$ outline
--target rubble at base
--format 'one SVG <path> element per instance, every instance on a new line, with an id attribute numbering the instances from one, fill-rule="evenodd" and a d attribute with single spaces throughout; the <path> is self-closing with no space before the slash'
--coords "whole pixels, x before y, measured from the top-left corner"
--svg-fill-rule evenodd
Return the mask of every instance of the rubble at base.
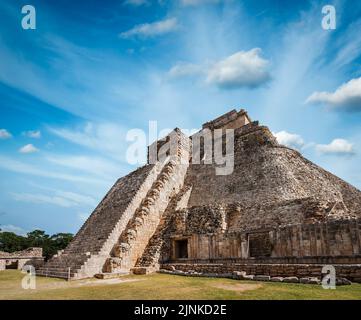
<path id="1" fill-rule="evenodd" d="M 222 273 L 207 273 L 197 272 L 193 270 L 186 271 L 176 270 L 161 269 L 157 272 L 165 274 L 177 275 L 195 277 L 203 277 L 224 278 L 228 278 L 238 280 L 268 281 L 273 282 L 293 283 L 308 284 L 312 284 L 321 285 L 321 279 L 314 277 L 308 277 L 300 278 L 292 276 L 293 277 L 271 277 L 267 275 L 248 275 L 243 271 L 235 271 L 232 273 L 220 274 Z M 347 285 L 351 285 L 352 283 L 351 281 L 345 278 L 336 278 L 336 286 Z"/>

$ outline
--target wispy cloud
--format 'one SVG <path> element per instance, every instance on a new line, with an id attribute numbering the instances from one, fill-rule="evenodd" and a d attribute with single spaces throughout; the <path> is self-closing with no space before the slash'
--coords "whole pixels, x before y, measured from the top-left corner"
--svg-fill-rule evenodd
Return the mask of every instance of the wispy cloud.
<path id="1" fill-rule="evenodd" d="M 11 195 L 15 201 L 26 202 L 40 204 L 49 204 L 58 206 L 63 207 L 71 207 L 76 205 L 75 203 L 67 199 L 61 197 L 55 196 L 49 196 L 40 194 L 22 193 L 11 193 Z"/>
<path id="2" fill-rule="evenodd" d="M 347 29 L 336 43 L 338 48 L 336 52 L 336 56 L 331 63 L 333 67 L 340 68 L 349 64 L 356 59 L 361 56 L 361 38 L 359 34 L 361 27 L 361 19 L 358 20 L 350 24 Z"/>
<path id="3" fill-rule="evenodd" d="M 71 207 L 83 205 L 91 206 L 95 206 L 95 201 L 93 198 L 72 192 L 57 191 L 55 195 L 49 195 L 29 193 L 11 193 L 12 198 L 17 201 L 33 203 L 42 204 L 49 204 L 58 206 L 63 207 Z"/>
<path id="4" fill-rule="evenodd" d="M 66 167 L 86 172 L 94 175 L 103 177 L 109 179 L 113 179 L 118 178 L 122 171 L 122 166 L 116 164 L 116 162 L 111 161 L 101 158 L 93 156 L 83 156 L 61 155 L 50 155 L 46 156 L 46 160 L 52 163 Z"/>
<path id="5" fill-rule="evenodd" d="M 149 5 L 149 1 L 147 0 L 126 0 L 122 3 L 125 5 L 136 6 L 136 7 L 144 5 Z"/>
<path id="6" fill-rule="evenodd" d="M 26 154 L 38 152 L 40 150 L 33 145 L 34 144 L 28 144 L 24 146 L 19 149 L 19 152 L 22 153 Z"/>
<path id="7" fill-rule="evenodd" d="M 8 139 L 12 137 L 11 133 L 8 130 L 4 129 L 0 129 L 0 139 Z"/>
<path id="8" fill-rule="evenodd" d="M 127 131 L 124 128 L 112 123 L 93 123 L 89 122 L 84 125 L 74 128 L 64 128 L 48 127 L 48 130 L 53 134 L 72 143 L 86 147 L 102 153 L 106 152 L 108 156 L 121 160 L 125 159 L 125 147 L 124 143 Z"/>
<path id="9" fill-rule="evenodd" d="M 170 77 L 177 78 L 190 76 L 199 75 L 206 72 L 205 68 L 202 66 L 194 64 L 182 62 L 181 62 L 175 65 L 170 69 L 168 73 Z"/>
<path id="10" fill-rule="evenodd" d="M 315 146 L 316 150 L 317 151 L 322 154 L 341 155 L 352 155 L 356 154 L 354 149 L 353 144 L 348 141 L 347 140 L 338 138 L 339 139 L 334 139 L 331 143 L 327 144 L 318 144 Z"/>
<path id="11" fill-rule="evenodd" d="M 0 82 L 24 92 L 41 101 L 78 116 L 88 119 L 104 119 L 111 115 L 119 115 L 121 111 L 120 104 L 126 100 L 125 96 L 120 96 L 116 88 L 129 85 L 127 78 L 121 76 L 125 69 L 129 71 L 130 61 L 125 65 L 124 59 L 120 59 L 111 52 L 97 51 L 91 48 L 77 45 L 72 42 L 54 34 L 50 34 L 42 36 L 33 41 L 38 45 L 36 49 L 41 51 L 44 55 L 40 54 L 38 59 L 42 58 L 47 63 L 39 64 L 31 60 L 35 55 L 31 55 L 26 59 L 9 45 L 0 36 L 0 45 L 1 49 L 0 56 Z M 136 71 L 136 65 L 131 69 Z"/>
<path id="12" fill-rule="evenodd" d="M 184 6 L 196 6 L 200 5 L 214 3 L 212 4 L 218 3 L 223 1 L 221 0 L 180 0 L 181 4 Z"/>
<path id="13" fill-rule="evenodd" d="M 11 224 L 6 224 L 8 225 L 0 225 L 1 232 L 12 232 L 18 235 L 22 235 L 22 236 L 26 235 L 27 231 L 22 228 Z"/>
<path id="14" fill-rule="evenodd" d="M 24 130 L 23 135 L 28 137 L 30 138 L 34 138 L 37 139 L 41 138 L 41 131 L 39 130 L 31 130 L 29 131 L 25 131 Z"/>
<path id="15" fill-rule="evenodd" d="M 83 212 L 79 212 L 77 215 L 79 220 L 82 222 L 85 222 L 88 218 L 90 214 L 88 213 Z"/>
<path id="16" fill-rule="evenodd" d="M 171 32 L 175 31 L 178 27 L 177 20 L 176 18 L 170 18 L 154 22 L 137 25 L 127 31 L 120 33 L 120 37 L 125 39 L 133 37 L 145 37 L 143 38 L 153 37 L 165 34 Z"/>
<path id="17" fill-rule="evenodd" d="M 106 181 L 98 179 L 91 178 L 88 176 L 83 176 L 71 174 L 60 173 L 50 170 L 39 169 L 38 167 L 21 162 L 9 157 L 0 156 L 0 168 L 2 168 L 14 172 L 23 174 L 27 174 L 46 178 L 63 180 L 68 181 L 77 182 L 81 182 L 89 184 L 98 184 L 102 185 L 106 184 Z"/>
<path id="18" fill-rule="evenodd" d="M 357 112 L 361 111 L 361 78 L 353 79 L 343 84 L 333 92 L 315 92 L 308 97 L 305 103 L 321 103 L 330 105 L 333 109 L 342 111 Z"/>

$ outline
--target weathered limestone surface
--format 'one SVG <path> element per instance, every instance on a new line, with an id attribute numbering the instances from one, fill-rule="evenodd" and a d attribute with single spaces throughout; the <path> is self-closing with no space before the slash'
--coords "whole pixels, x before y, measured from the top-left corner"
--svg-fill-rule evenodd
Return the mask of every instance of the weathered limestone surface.
<path id="1" fill-rule="evenodd" d="M 252 228 L 261 222 L 268 225 L 269 221 L 265 220 L 264 211 L 275 211 L 268 213 L 271 220 L 277 222 L 274 216 L 281 214 L 280 219 L 284 218 L 289 223 L 300 221 L 304 212 L 301 202 L 318 202 L 320 207 L 326 206 L 325 210 L 319 209 L 319 215 L 326 215 L 336 203 L 344 203 L 345 211 L 353 216 L 361 216 L 361 195 L 359 191 L 345 182 L 322 169 L 304 158 L 296 151 L 278 144 L 268 128 L 251 123 L 250 124 L 235 130 L 235 168 L 231 175 L 217 176 L 215 172 L 215 165 L 190 165 L 185 182 L 194 185 L 188 206 L 195 206 L 208 205 L 214 203 L 239 203 L 241 216 L 243 209 L 245 217 L 250 217 L 251 221 L 246 221 L 246 225 Z M 254 208 L 253 214 L 248 214 L 248 210 Z M 299 212 L 294 213 L 295 207 L 299 207 Z"/>
<path id="2" fill-rule="evenodd" d="M 203 264 L 193 263 L 189 264 L 185 263 L 172 264 L 168 263 L 169 264 L 162 264 L 160 268 L 168 270 L 179 270 L 185 272 L 192 270 L 199 273 L 206 274 L 212 274 L 227 275 L 231 274 L 235 271 L 243 271 L 250 275 L 264 275 L 272 277 L 296 277 L 300 278 L 305 277 L 314 277 L 321 278 L 326 274 L 322 274 L 322 269 L 323 265 L 319 264 L 266 264 L 248 263 L 244 264 L 238 263 L 217 263 Z M 336 264 L 335 266 L 337 277 L 349 279 L 350 281 L 361 283 L 361 264 Z"/>
<path id="3" fill-rule="evenodd" d="M 127 270 L 134 267 L 137 261 L 142 255 L 149 241 L 159 226 L 163 213 L 167 208 L 171 200 L 181 189 L 183 185 L 184 179 L 188 166 L 188 162 L 182 163 L 181 159 L 189 159 L 189 149 L 188 138 L 179 132 L 179 139 L 183 140 L 184 145 L 180 140 L 177 156 L 171 159 L 163 168 L 160 174 L 148 192 L 145 198 L 124 230 L 121 235 L 118 242 L 112 250 L 112 258 L 108 259 L 103 269 L 106 272 L 119 272 Z"/>
<path id="4" fill-rule="evenodd" d="M 108 274 L 126 272 L 146 273 L 159 269 L 161 264 L 174 263 L 172 267 L 187 268 L 191 265 L 203 269 L 206 262 L 210 272 L 246 271 L 250 274 L 278 277 L 289 276 L 312 277 L 324 263 L 337 264 L 341 274 L 354 280 L 360 279 L 361 240 L 361 192 L 349 184 L 307 160 L 298 152 L 279 144 L 268 128 L 252 121 L 244 110 L 233 110 L 218 118 L 204 124 L 203 128 L 214 133 L 218 128 L 223 133 L 222 146 L 226 151 L 225 139 L 226 129 L 234 129 L 234 171 L 228 175 L 216 175 L 218 164 L 205 164 L 202 156 L 201 164 L 193 164 L 191 151 L 199 136 L 185 137 L 178 128 L 161 141 L 154 142 L 148 149 L 148 160 L 153 164 L 147 165 L 118 180 L 80 230 L 68 247 L 52 259 L 40 270 L 40 274 L 74 279 L 88 277 L 101 272 Z M 202 144 L 198 155 L 206 155 L 205 149 Z M 232 270 L 238 262 L 240 267 Z M 176 143 L 171 143 L 174 136 Z"/>
<path id="5" fill-rule="evenodd" d="M 139 268 L 145 268 L 149 269 L 153 271 L 159 269 L 159 261 L 166 260 L 168 259 L 168 252 L 170 252 L 170 247 L 171 243 L 170 239 L 170 235 L 174 230 L 174 225 L 172 217 L 174 213 L 174 210 L 186 208 L 189 198 L 193 186 L 185 185 L 182 189 L 177 195 L 172 198 L 167 208 L 164 213 L 160 222 L 156 230 L 146 247 L 143 254 L 138 260 L 136 266 Z"/>
<path id="6" fill-rule="evenodd" d="M 67 248 L 63 252 L 49 260 L 44 267 L 38 270 L 38 274 L 42 275 L 67 278 L 80 278 L 89 277 L 102 271 L 103 265 L 108 257 L 110 252 L 135 211 L 137 209 L 160 172 L 164 164 L 158 163 L 154 165 L 147 165 L 118 180 L 81 228 Z"/>
<path id="7" fill-rule="evenodd" d="M 264 257 L 292 257 L 361 256 L 361 219 L 342 219 L 311 223 L 249 230 L 245 231 L 241 230 L 237 231 L 225 229 L 224 224 L 226 212 L 222 210 L 218 215 L 211 214 L 208 206 L 206 211 L 203 207 L 195 207 L 178 211 L 173 218 L 174 229 L 172 236 L 176 238 L 182 235 L 188 238 L 188 258 L 199 259 Z M 184 218 L 185 211 L 198 212 L 197 216 L 193 213 L 190 218 Z M 168 259 L 172 259 L 173 253 L 169 252 Z M 178 217 L 181 213 L 183 220 Z"/>
<path id="8" fill-rule="evenodd" d="M 39 267 L 43 265 L 44 259 L 42 255 L 42 248 L 33 247 L 24 250 L 10 253 L 6 252 L 0 251 L 0 271 L 9 268 L 21 270 L 25 265 L 32 265 L 35 267 Z"/>

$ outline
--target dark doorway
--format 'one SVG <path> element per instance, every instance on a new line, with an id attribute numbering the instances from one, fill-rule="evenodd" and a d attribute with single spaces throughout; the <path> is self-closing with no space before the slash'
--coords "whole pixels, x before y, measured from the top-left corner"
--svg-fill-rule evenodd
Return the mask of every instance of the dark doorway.
<path id="1" fill-rule="evenodd" d="M 188 241 L 187 239 L 184 239 L 180 240 L 175 240 L 175 258 L 178 259 L 184 259 L 188 258 Z"/>
<path id="2" fill-rule="evenodd" d="M 18 262 L 17 260 L 15 261 L 7 261 L 6 264 L 6 269 L 18 269 Z"/>
<path id="3" fill-rule="evenodd" d="M 263 232 L 265 233 L 259 233 L 249 234 L 248 238 L 249 240 L 249 256 L 252 257 L 267 257 L 271 256 L 272 250 L 272 245 L 270 239 L 269 233 L 267 232 Z"/>

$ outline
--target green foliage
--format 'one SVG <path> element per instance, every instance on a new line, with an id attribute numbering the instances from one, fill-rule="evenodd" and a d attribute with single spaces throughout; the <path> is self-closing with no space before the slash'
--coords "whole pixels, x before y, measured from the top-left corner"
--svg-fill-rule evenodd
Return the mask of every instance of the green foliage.
<path id="1" fill-rule="evenodd" d="M 43 254 L 45 257 L 47 259 L 54 255 L 57 251 L 65 248 L 74 236 L 70 233 L 60 233 L 50 236 L 41 230 L 35 230 L 29 233 L 25 236 L 18 235 L 12 232 L 0 232 L 0 251 L 10 252 L 19 251 L 26 249 L 30 247 L 39 247 L 43 248 Z"/>
<path id="2" fill-rule="evenodd" d="M 10 232 L 0 232 L 0 251 L 11 252 L 23 250 L 27 248 L 27 240 L 25 237 L 14 234 L 16 233 Z"/>

